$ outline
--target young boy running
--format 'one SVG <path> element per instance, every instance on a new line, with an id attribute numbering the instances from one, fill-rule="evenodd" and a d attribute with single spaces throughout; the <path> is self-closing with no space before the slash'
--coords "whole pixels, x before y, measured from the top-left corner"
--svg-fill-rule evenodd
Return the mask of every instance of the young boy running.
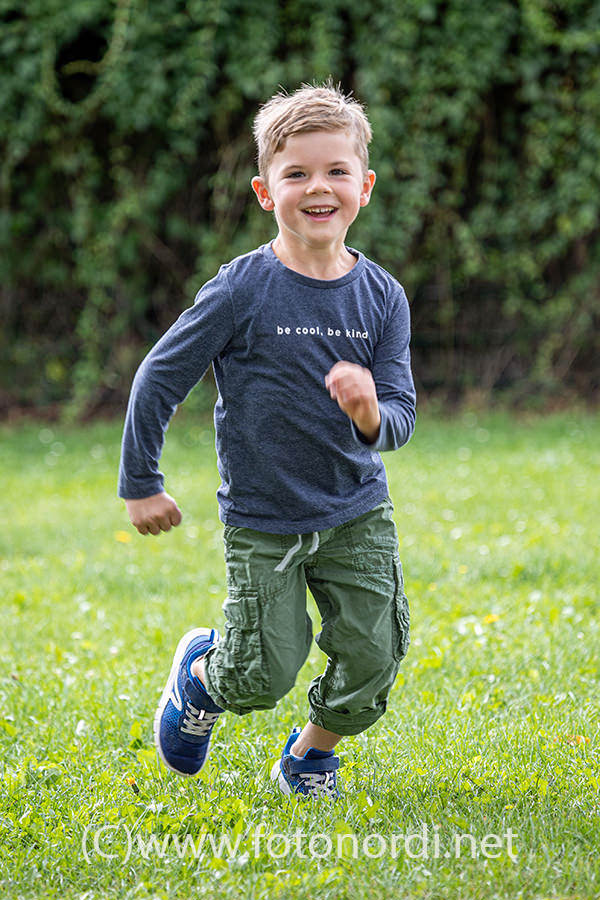
<path id="1" fill-rule="evenodd" d="M 215 413 L 217 459 L 221 483 L 217 494 L 224 535 L 228 596 L 224 603 L 225 635 L 212 628 L 196 628 L 181 637 L 155 719 L 155 742 L 164 765 L 183 776 L 197 775 L 206 759 L 213 725 L 224 710 L 239 714 L 272 707 L 291 689 L 311 647 L 313 627 L 306 608 L 307 584 L 319 609 L 323 625 L 315 640 L 328 659 L 324 672 L 310 683 L 308 723 L 290 734 L 272 774 L 283 792 L 336 798 L 339 760 L 333 751 L 341 736 L 362 733 L 384 713 L 387 699 L 408 645 L 409 616 L 385 471 L 379 452 L 398 448 L 409 440 L 415 423 L 415 396 L 409 356 L 409 309 L 403 289 L 389 273 L 344 243 L 349 227 L 370 197 L 376 174 L 368 168 L 369 123 L 361 105 L 329 85 L 276 95 L 260 109 L 255 121 L 259 173 L 251 183 L 262 210 L 273 212 L 279 232 L 273 241 L 224 265 L 142 362 L 133 383 L 124 429 L 119 486 L 132 522 L 141 534 L 159 534 L 182 521 L 178 505 L 164 490 L 158 464 L 167 425 L 176 408 L 212 363 L 218 392 Z"/>

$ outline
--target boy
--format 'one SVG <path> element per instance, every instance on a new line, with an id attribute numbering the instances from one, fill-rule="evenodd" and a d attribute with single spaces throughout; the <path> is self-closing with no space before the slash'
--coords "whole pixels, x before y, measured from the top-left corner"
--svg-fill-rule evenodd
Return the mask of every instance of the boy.
<path id="1" fill-rule="evenodd" d="M 221 482 L 217 495 L 224 534 L 228 595 L 223 605 L 227 633 L 199 627 L 181 637 L 155 719 L 155 739 L 162 762 L 180 775 L 196 775 L 204 763 L 213 726 L 224 709 L 240 714 L 271 707 L 290 690 L 310 650 L 313 628 L 305 607 L 307 583 L 320 611 L 323 626 L 315 641 L 328 657 L 324 673 L 313 680 L 308 691 L 309 721 L 291 733 L 271 774 L 283 792 L 334 798 L 338 795 L 334 748 L 342 736 L 363 732 L 381 716 L 408 643 L 408 611 L 384 467 L 378 451 L 395 449 L 409 440 L 415 425 L 415 397 L 409 357 L 409 311 L 403 288 L 387 272 L 344 243 L 349 226 L 369 200 L 376 176 L 368 167 L 369 124 L 361 105 L 330 85 L 275 95 L 258 113 L 254 125 L 260 173 L 250 182 L 262 209 L 274 213 L 279 232 L 272 242 L 224 265 L 147 356 L 134 379 L 124 430 L 119 487 L 134 526 L 143 534 L 157 534 L 179 524 L 182 513 L 164 489 L 158 465 L 164 433 L 174 411 L 212 362 L 218 391 L 215 413 L 217 459 Z"/>

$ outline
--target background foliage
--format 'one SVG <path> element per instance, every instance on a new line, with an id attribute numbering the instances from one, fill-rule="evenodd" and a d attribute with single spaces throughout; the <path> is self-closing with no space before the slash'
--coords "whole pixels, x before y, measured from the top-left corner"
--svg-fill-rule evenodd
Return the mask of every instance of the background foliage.
<path id="1" fill-rule="evenodd" d="M 0 0 L 0 52 L 2 56 L 0 210 L 1 401 L 39 405 L 68 399 L 72 409 L 91 411 L 122 400 L 143 352 L 193 298 L 199 286 L 224 262 L 274 236 L 273 223 L 251 199 L 248 181 L 256 169 L 250 128 L 255 109 L 281 85 L 291 91 L 303 81 L 331 77 L 366 103 L 373 126 L 372 164 L 379 176 L 373 201 L 350 231 L 349 241 L 396 274 L 412 301 L 415 370 L 420 387 L 452 396 L 503 389 L 513 401 L 527 395 L 588 394 L 598 387 L 600 248 L 600 2 L 593 0 L 495 0 L 483 5 L 467 0 L 375 0 L 293 0 L 252 3 L 247 0 L 68 0 Z"/>

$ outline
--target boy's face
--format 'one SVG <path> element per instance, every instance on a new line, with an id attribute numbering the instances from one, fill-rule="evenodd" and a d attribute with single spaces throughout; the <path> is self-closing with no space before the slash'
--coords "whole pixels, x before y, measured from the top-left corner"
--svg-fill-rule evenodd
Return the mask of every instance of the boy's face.
<path id="1" fill-rule="evenodd" d="M 274 212 L 279 228 L 280 236 L 289 244 L 315 249 L 335 248 L 343 244 L 348 228 L 357 216 L 360 207 L 368 204 L 376 173 L 370 170 L 365 174 L 350 137 L 343 131 L 315 131 L 294 135 L 288 138 L 283 148 L 274 155 L 268 174 L 268 182 L 258 176 L 252 179 L 252 186 L 263 209 Z"/>

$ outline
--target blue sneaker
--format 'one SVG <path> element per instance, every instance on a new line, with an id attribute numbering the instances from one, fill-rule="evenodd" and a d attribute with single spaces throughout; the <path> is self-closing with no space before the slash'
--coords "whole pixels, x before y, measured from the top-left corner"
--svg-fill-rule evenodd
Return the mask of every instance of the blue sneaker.
<path id="1" fill-rule="evenodd" d="M 311 747 L 302 758 L 291 755 L 290 748 L 295 742 L 301 729 L 297 726 L 290 735 L 283 750 L 281 757 L 273 766 L 271 772 L 271 779 L 278 782 L 279 789 L 286 795 L 296 794 L 317 798 L 322 798 L 333 801 L 339 797 L 336 772 L 340 765 L 339 757 L 335 756 L 333 751 L 322 751 Z"/>
<path id="2" fill-rule="evenodd" d="M 177 647 L 169 677 L 159 703 L 154 720 L 154 736 L 158 753 L 165 766 L 177 774 L 190 777 L 198 774 L 207 758 L 212 729 L 218 717 L 224 710 L 211 699 L 199 679 L 191 674 L 190 667 L 196 659 L 203 656 L 219 639 L 219 633 L 214 629 L 198 628 L 189 632 L 182 637 Z"/>

